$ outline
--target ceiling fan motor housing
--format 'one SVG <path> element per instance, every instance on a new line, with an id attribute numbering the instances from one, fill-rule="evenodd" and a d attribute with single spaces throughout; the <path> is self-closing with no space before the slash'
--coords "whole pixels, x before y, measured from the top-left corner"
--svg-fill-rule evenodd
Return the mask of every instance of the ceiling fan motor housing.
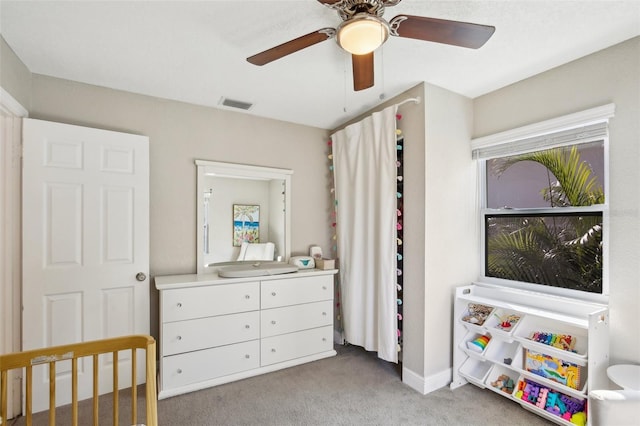
<path id="1" fill-rule="evenodd" d="M 324 3 L 329 7 L 336 10 L 343 21 L 346 21 L 352 18 L 357 14 L 364 13 L 375 16 L 382 17 L 386 6 L 394 6 L 402 0 L 342 0 L 332 3 Z"/>

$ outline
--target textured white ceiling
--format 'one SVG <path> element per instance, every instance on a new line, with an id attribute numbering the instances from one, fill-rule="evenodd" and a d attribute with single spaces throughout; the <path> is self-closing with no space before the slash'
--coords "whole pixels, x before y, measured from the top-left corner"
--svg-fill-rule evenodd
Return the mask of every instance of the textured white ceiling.
<path id="1" fill-rule="evenodd" d="M 350 56 L 329 40 L 261 67 L 246 63 L 246 57 L 281 43 L 324 27 L 336 27 L 341 21 L 335 12 L 313 0 L 277 1 L 19 1 L 1 0 L 0 5 L 0 30 L 6 41 L 32 72 L 137 93 L 222 108 L 219 104 L 222 97 L 253 103 L 249 114 L 331 129 L 380 103 L 382 98 L 392 97 L 424 81 L 473 98 L 620 42 L 640 34 L 640 0 L 615 1 L 569 0 L 436 1 L 406 0 L 386 10 L 387 20 L 401 13 L 493 25 L 497 31 L 482 48 L 476 50 L 392 37 L 376 53 L 374 88 L 359 92 L 353 92 Z"/>

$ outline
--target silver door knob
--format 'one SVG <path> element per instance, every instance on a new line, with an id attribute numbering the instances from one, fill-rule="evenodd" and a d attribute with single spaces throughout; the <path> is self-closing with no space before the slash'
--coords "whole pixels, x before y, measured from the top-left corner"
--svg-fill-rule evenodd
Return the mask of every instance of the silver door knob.
<path id="1" fill-rule="evenodd" d="M 141 281 L 145 281 L 146 279 L 146 275 L 142 272 L 140 272 L 136 274 L 136 280 Z"/>

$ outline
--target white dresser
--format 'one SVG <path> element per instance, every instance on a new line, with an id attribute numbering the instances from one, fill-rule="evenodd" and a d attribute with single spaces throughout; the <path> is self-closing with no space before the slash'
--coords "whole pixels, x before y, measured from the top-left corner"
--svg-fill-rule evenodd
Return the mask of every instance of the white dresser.
<path id="1" fill-rule="evenodd" d="M 272 276 L 241 278 L 220 278 L 216 274 L 159 276 L 154 278 L 156 287 L 160 292 L 159 399 L 237 380 L 336 355 L 333 345 L 333 277 L 337 270 L 310 270 Z"/>

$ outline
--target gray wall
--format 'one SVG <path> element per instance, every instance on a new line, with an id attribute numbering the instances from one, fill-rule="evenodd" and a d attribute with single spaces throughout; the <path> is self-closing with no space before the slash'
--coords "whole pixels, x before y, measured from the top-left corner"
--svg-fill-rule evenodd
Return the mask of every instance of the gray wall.
<path id="1" fill-rule="evenodd" d="M 470 153 L 473 117 L 472 100 L 424 82 L 346 124 L 354 122 L 373 112 L 412 97 L 421 97 L 420 105 L 406 104 L 397 110 L 403 117 L 397 124 L 405 136 L 404 149 L 403 279 L 404 291 L 403 354 L 403 381 L 421 392 L 429 392 L 447 384 L 450 380 L 452 334 L 451 327 L 454 287 L 468 284 L 477 278 L 479 269 L 476 204 L 476 169 Z"/>
<path id="2" fill-rule="evenodd" d="M 329 202 L 315 194 L 325 194 L 325 147 L 328 134 L 325 130 L 278 121 L 254 117 L 247 114 L 198 106 L 118 91 L 34 74 L 31 117 L 35 118 L 146 135 L 150 137 L 150 183 L 151 271 L 152 275 L 196 272 L 196 192 L 196 172 L 195 159 L 201 159 L 293 169 L 292 186 L 292 252 L 307 253 L 309 244 L 320 244 L 328 253 L 329 247 L 328 231 L 330 224 L 325 214 Z"/>
<path id="3" fill-rule="evenodd" d="M 19 59 L 12 66 L 13 77 L 0 80 L 2 87 L 18 100 L 29 105 L 30 117 L 40 119 L 144 135 L 150 137 L 150 276 L 196 272 L 196 174 L 195 159 L 202 159 L 292 169 L 292 254 L 308 254 L 310 245 L 320 245 L 325 253 L 330 253 L 330 198 L 317 195 L 327 193 L 326 142 L 329 136 L 326 130 L 279 121 L 254 117 L 247 114 L 186 104 L 29 73 Z M 157 293 L 151 288 L 151 332 L 157 337 Z M 5 57 L 11 58 L 12 52 L 3 48 L 1 63 L 6 64 Z M 26 87 L 31 96 L 21 93 Z"/>
<path id="4" fill-rule="evenodd" d="M 478 137 L 602 105 L 614 102 L 616 106 L 615 117 L 610 121 L 609 194 L 608 199 L 610 210 L 609 256 L 610 306 L 610 350 L 612 363 L 629 362 L 638 363 L 640 358 L 640 318 L 638 311 L 640 300 L 640 189 L 640 36 L 625 42 L 478 98 L 474 100 L 474 136 Z"/>
<path id="5" fill-rule="evenodd" d="M 0 34 L 0 87 L 9 92 L 12 97 L 22 105 L 25 109 L 29 110 L 31 103 L 31 73 L 24 64 L 15 54 L 11 48 Z"/>
<path id="6" fill-rule="evenodd" d="M 426 132 L 425 165 L 426 169 L 424 214 L 425 218 L 425 268 L 424 315 L 425 319 L 424 364 L 425 390 L 431 391 L 449 383 L 451 379 L 452 349 L 453 296 L 457 286 L 467 285 L 477 278 L 479 271 L 477 189 L 476 163 L 471 159 L 470 146 L 473 123 L 472 100 L 433 85 L 425 85 L 425 124 Z"/>

